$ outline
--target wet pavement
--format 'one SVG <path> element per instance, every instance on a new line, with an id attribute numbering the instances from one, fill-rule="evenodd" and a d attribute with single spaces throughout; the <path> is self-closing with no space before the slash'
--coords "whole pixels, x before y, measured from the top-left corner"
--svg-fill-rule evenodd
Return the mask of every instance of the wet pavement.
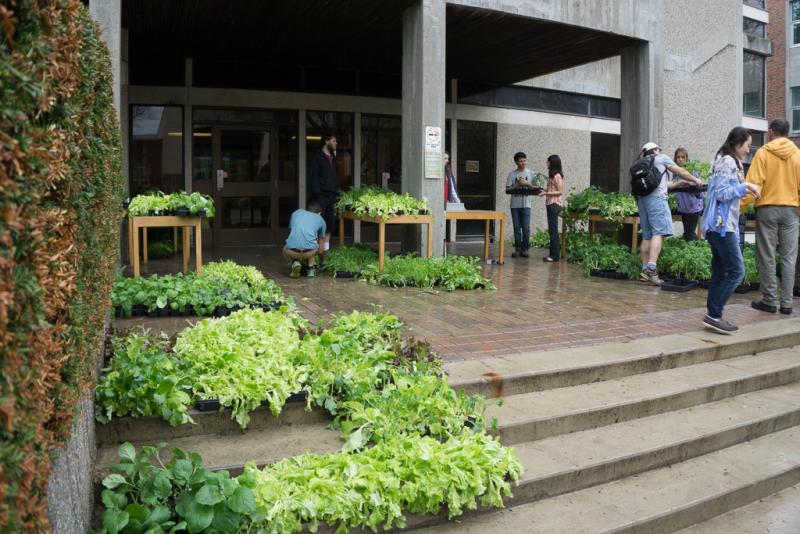
<path id="1" fill-rule="evenodd" d="M 530 258 L 507 258 L 504 265 L 485 265 L 482 272 L 498 286 L 496 291 L 481 290 L 452 292 L 411 288 L 389 288 L 347 279 L 335 279 L 322 275 L 315 278 L 291 279 L 278 247 L 211 248 L 203 253 L 204 260 L 231 259 L 241 264 L 256 266 L 294 298 L 301 314 L 312 322 L 321 321 L 338 311 L 369 310 L 378 305 L 402 318 L 413 336 L 424 338 L 447 360 L 459 360 L 645 338 L 702 329 L 701 321 L 705 310 L 706 290 L 697 288 L 685 293 L 671 293 L 637 282 L 585 277 L 577 266 L 565 262 L 550 264 L 541 261 L 545 250 L 532 249 Z M 726 318 L 735 324 L 745 324 L 787 317 L 779 314 L 768 314 L 751 309 L 748 302 L 761 297 L 757 291 L 734 296 L 725 311 Z M 141 324 L 172 332 L 189 324 L 185 318 L 140 319 L 116 320 L 117 327 Z M 177 259 L 153 260 L 141 272 L 175 272 L 180 268 Z M 459 243 L 449 246 L 449 252 L 464 255 L 482 255 L 482 243 Z"/>

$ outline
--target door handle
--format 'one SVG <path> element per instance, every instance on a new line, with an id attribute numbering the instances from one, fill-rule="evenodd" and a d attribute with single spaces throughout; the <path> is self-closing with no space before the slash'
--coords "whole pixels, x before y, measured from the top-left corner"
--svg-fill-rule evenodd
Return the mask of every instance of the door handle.
<path id="1" fill-rule="evenodd" d="M 216 175 L 216 186 L 218 191 L 222 191 L 224 187 L 224 181 L 227 176 L 228 173 L 224 170 L 220 169 L 218 169 Z"/>

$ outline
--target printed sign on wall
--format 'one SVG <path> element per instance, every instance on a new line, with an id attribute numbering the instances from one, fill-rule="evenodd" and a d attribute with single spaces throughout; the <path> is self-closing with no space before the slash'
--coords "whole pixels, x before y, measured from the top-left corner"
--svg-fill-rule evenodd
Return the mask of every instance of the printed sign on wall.
<path id="1" fill-rule="evenodd" d="M 443 179 L 442 138 L 441 127 L 426 126 L 425 131 L 425 145 L 424 164 L 425 178 L 432 179 Z"/>
<path id="2" fill-rule="evenodd" d="M 466 173 L 480 173 L 480 165 L 478 160 L 465 160 L 465 169 Z"/>

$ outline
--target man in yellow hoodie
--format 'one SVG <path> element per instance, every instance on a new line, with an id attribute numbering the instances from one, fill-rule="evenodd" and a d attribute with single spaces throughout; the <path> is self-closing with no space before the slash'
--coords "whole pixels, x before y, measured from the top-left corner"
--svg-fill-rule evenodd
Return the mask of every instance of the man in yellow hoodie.
<path id="1" fill-rule="evenodd" d="M 776 313 L 779 305 L 781 313 L 791 314 L 796 265 L 798 253 L 798 208 L 800 204 L 800 151 L 788 137 L 789 125 L 785 119 L 775 119 L 770 123 L 768 134 L 770 141 L 756 152 L 747 174 L 746 181 L 761 186 L 761 196 L 755 202 L 757 225 L 756 230 L 757 267 L 760 280 L 762 299 L 751 303 L 753 308 L 770 313 Z M 775 259 L 776 247 L 781 255 L 781 291 L 778 295 Z M 742 211 L 755 198 L 748 195 L 741 200 Z"/>

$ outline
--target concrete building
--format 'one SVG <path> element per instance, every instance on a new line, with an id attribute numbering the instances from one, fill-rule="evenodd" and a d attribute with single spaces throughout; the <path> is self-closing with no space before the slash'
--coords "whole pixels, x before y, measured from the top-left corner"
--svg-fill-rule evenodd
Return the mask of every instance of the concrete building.
<path id="1" fill-rule="evenodd" d="M 763 22 L 769 15 L 750 0 L 641 0 L 370 0 L 273 2 L 206 0 L 89 0 L 90 9 L 105 28 L 116 68 L 128 188 L 132 195 L 152 188 L 197 190 L 214 196 L 218 209 L 205 240 L 216 246 L 282 243 L 291 211 L 307 202 L 307 162 L 326 130 L 339 137 L 338 164 L 343 187 L 375 183 L 429 198 L 436 220 L 434 253 L 441 253 L 445 234 L 442 180 L 425 171 L 425 127 L 440 128 L 453 161 L 463 201 L 471 209 L 509 209 L 503 185 L 516 150 L 527 152 L 532 169 L 543 172 L 546 156 L 555 153 L 564 160 L 567 187 L 581 189 L 593 183 L 607 190 L 628 189 L 627 168 L 645 141 L 655 140 L 668 150 L 686 145 L 693 157 L 709 159 L 732 126 L 742 123 L 754 131 L 766 131 L 764 113 L 741 112 L 757 99 L 748 53 L 768 54 L 765 43 L 743 35 L 743 18 Z M 356 225 L 347 232 L 369 241 L 373 229 Z M 544 206 L 534 208 L 534 225 L 544 227 Z M 459 225 L 459 237 L 480 232 L 466 223 Z M 428 153 L 431 163 L 439 153 Z"/>

